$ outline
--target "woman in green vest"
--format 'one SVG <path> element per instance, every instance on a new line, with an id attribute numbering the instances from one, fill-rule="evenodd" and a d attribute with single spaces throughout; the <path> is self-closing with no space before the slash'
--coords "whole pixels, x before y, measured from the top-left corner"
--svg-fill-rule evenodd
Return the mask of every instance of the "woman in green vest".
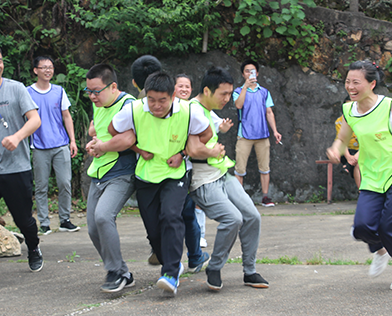
<path id="1" fill-rule="evenodd" d="M 350 97 L 351 101 L 342 105 L 344 118 L 342 122 L 342 126 L 338 136 L 331 147 L 327 149 L 328 158 L 335 163 L 339 163 L 341 155 L 345 152 L 353 132 L 357 135 L 359 146 L 359 152 L 358 163 L 361 174 L 360 194 L 358 200 L 356 212 L 352 229 L 352 236 L 357 240 L 361 240 L 367 243 L 371 252 L 375 254 L 368 274 L 374 277 L 380 275 L 387 266 L 392 250 L 392 128 L 391 108 L 392 99 L 381 95 L 375 94 L 373 90 L 384 79 L 384 72 L 377 66 L 368 61 L 357 61 L 350 65 L 345 84 L 346 89 Z"/>

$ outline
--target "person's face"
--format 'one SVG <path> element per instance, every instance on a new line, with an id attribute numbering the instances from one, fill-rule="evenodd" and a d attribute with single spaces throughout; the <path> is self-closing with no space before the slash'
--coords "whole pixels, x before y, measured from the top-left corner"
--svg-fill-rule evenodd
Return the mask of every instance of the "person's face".
<path id="1" fill-rule="evenodd" d="M 108 85 L 106 85 L 103 83 L 101 78 L 95 78 L 91 79 L 86 79 L 86 84 L 87 91 L 100 91 L 98 94 L 89 92 L 88 94 L 91 101 L 98 107 L 106 107 L 111 105 L 115 100 L 117 88 L 117 84 L 114 82 Z"/>
<path id="2" fill-rule="evenodd" d="M 256 78 L 258 77 L 258 73 L 255 66 L 253 64 L 249 64 L 244 67 L 243 74 L 242 74 L 244 79 L 247 80 L 249 77 L 251 73 L 251 71 L 252 69 L 256 71 Z"/>
<path id="3" fill-rule="evenodd" d="M 221 83 L 214 93 L 212 93 L 208 87 L 204 87 L 204 94 L 206 95 L 207 99 L 207 105 L 210 110 L 217 109 L 222 109 L 229 101 L 231 97 L 233 90 L 233 85 L 228 83 Z"/>
<path id="4" fill-rule="evenodd" d="M 38 80 L 49 81 L 52 79 L 54 72 L 54 68 L 53 63 L 49 60 L 41 60 L 36 68 L 34 68 L 34 73 L 37 75 L 38 79 Z"/>
<path id="5" fill-rule="evenodd" d="M 359 102 L 367 98 L 371 94 L 375 86 L 376 81 L 369 82 L 366 80 L 364 72 L 360 70 L 350 70 L 347 75 L 345 83 L 345 87 L 349 95 L 351 100 Z"/>
<path id="6" fill-rule="evenodd" d="M 1 80 L 1 79 L 4 69 L 3 57 L 1 53 L 0 54 L 0 82 Z"/>
<path id="7" fill-rule="evenodd" d="M 190 97 L 192 92 L 192 88 L 191 83 L 189 79 L 184 77 L 179 77 L 176 82 L 175 89 L 175 94 L 177 98 L 188 100 Z"/>
<path id="8" fill-rule="evenodd" d="M 174 92 L 172 96 L 171 96 L 166 92 L 160 92 L 151 90 L 147 92 L 147 97 L 149 109 L 152 114 L 156 117 L 163 118 L 168 114 L 171 108 L 172 104 L 172 99 L 174 98 L 175 94 Z"/>

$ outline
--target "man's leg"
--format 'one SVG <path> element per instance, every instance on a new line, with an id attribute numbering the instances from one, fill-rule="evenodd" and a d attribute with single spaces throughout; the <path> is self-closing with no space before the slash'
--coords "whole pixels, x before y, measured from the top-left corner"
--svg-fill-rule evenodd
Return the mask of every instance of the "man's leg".
<path id="1" fill-rule="evenodd" d="M 62 223 L 70 218 L 71 199 L 72 195 L 71 190 L 71 180 L 72 176 L 71 167 L 71 158 L 69 146 L 64 146 L 59 148 L 53 149 L 54 152 L 52 161 L 54 170 L 56 175 L 57 186 L 59 190 L 58 198 L 59 214 L 59 219 L 61 224 Z"/>
<path id="2" fill-rule="evenodd" d="M 261 217 L 252 200 L 235 178 L 229 174 L 226 174 L 226 183 L 225 183 L 227 194 L 230 200 L 242 214 L 243 222 L 242 226 L 239 232 L 239 237 L 241 241 L 243 268 L 244 273 L 248 275 L 256 273 L 256 256 L 259 244 L 261 225 Z"/>
<path id="3" fill-rule="evenodd" d="M 50 223 L 50 220 L 48 216 L 48 183 L 51 169 L 52 153 L 51 149 L 45 150 L 33 149 L 33 168 L 35 184 L 35 198 L 37 210 L 37 217 L 39 221 L 41 226 L 49 227 Z"/>
<path id="4" fill-rule="evenodd" d="M 236 149 L 236 156 L 235 175 L 242 186 L 243 184 L 243 178 L 246 174 L 246 169 L 248 160 L 251 150 L 253 146 L 253 141 L 245 139 L 246 138 L 237 138 Z"/>
<path id="5" fill-rule="evenodd" d="M 161 208 L 159 219 L 161 231 L 161 247 L 163 263 L 161 274 L 171 276 L 177 278 L 179 273 L 180 267 L 179 267 L 183 251 L 183 244 L 185 233 L 185 227 L 182 215 L 182 212 L 188 192 L 190 181 L 190 173 L 186 173 L 183 178 L 177 180 L 171 179 L 165 181 L 160 192 Z"/>
<path id="6" fill-rule="evenodd" d="M 123 175 L 102 183 L 95 183 L 95 192 L 89 193 L 89 198 L 91 202 L 88 206 L 88 222 L 91 226 L 89 226 L 89 234 L 103 261 L 107 271 L 113 271 L 121 275 L 128 273 L 128 268 L 121 255 L 120 242 L 119 236 L 116 225 L 116 217 L 128 199 L 132 194 L 134 190 L 133 180 L 130 178 L 134 175 Z M 95 198 L 99 196 L 98 200 Z"/>
<path id="7" fill-rule="evenodd" d="M 0 176 L 0 196 L 3 197 L 8 208 L 13 217 L 15 223 L 18 227 L 25 238 L 25 241 L 28 248 L 28 259 L 29 267 L 32 272 L 40 272 L 44 264 L 41 251 L 38 246 L 39 242 L 37 225 L 35 220 L 32 215 L 32 192 L 33 178 L 31 170 L 28 171 Z"/>
<path id="8" fill-rule="evenodd" d="M 159 222 L 160 202 L 160 191 L 161 187 L 160 184 L 147 183 L 140 180 L 136 179 L 136 195 L 140 212 L 147 234 L 147 238 L 149 241 L 153 251 L 156 255 L 160 263 L 163 262 L 161 250 L 161 235 Z"/>
<path id="9" fill-rule="evenodd" d="M 270 161 L 270 142 L 268 138 L 256 140 L 254 143 L 256 156 L 257 158 L 259 171 L 260 173 L 260 177 L 261 189 L 263 194 L 262 205 L 268 207 L 275 205 L 268 196 L 269 187 L 270 179 L 270 169 L 269 165 Z"/>
<path id="10" fill-rule="evenodd" d="M 197 221 L 195 213 L 195 204 L 188 194 L 187 194 L 182 214 L 183 219 L 185 226 L 185 243 L 188 250 L 188 258 L 190 263 L 198 260 L 202 254 L 200 246 L 200 238 L 201 236 L 200 227 Z"/>
<path id="11" fill-rule="evenodd" d="M 195 203 L 201 207 L 209 218 L 215 220 L 219 223 L 215 240 L 214 247 L 208 267 L 208 269 L 216 271 L 221 270 L 228 259 L 230 251 L 235 241 L 242 224 L 242 215 L 232 202 L 229 199 L 226 193 L 225 182 L 225 175 L 223 177 L 211 183 L 204 184 L 195 191 L 191 192 L 191 197 L 194 199 Z"/>

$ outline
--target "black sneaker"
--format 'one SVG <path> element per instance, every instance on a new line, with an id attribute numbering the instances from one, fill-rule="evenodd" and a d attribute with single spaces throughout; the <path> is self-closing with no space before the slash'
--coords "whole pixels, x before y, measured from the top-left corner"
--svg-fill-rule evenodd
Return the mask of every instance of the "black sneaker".
<path id="1" fill-rule="evenodd" d="M 221 289 L 223 285 L 221 279 L 220 270 L 211 270 L 207 268 L 206 270 L 207 278 L 207 284 L 209 288 L 213 290 L 217 290 L 217 291 Z"/>
<path id="2" fill-rule="evenodd" d="M 124 288 L 128 288 L 133 286 L 135 285 L 135 281 L 133 277 L 132 273 L 130 273 L 130 278 L 123 277 L 126 279 L 126 283 L 124 287 Z"/>
<path id="3" fill-rule="evenodd" d="M 39 247 L 36 248 L 36 249 L 32 251 L 28 251 L 28 261 L 29 267 L 32 272 L 37 272 L 41 271 L 44 265 L 43 256 L 42 258 L 42 253 Z"/>
<path id="4" fill-rule="evenodd" d="M 259 274 L 257 273 L 255 273 L 251 275 L 244 275 L 244 281 L 245 285 L 246 285 L 258 288 L 267 288 L 269 287 L 269 283 Z"/>
<path id="5" fill-rule="evenodd" d="M 48 234 L 52 233 L 52 231 L 49 226 L 41 226 L 38 233 L 40 234 L 38 235 L 50 235 Z"/>
<path id="6" fill-rule="evenodd" d="M 113 271 L 108 271 L 106 279 L 106 282 L 101 286 L 101 290 L 104 292 L 115 292 L 119 291 L 123 289 L 127 283 L 127 280 L 131 280 Z M 132 280 L 133 282 L 133 277 Z M 128 285 L 131 286 L 133 285 Z"/>
<path id="7" fill-rule="evenodd" d="M 64 232 L 74 232 L 80 230 L 80 227 L 78 227 L 72 224 L 68 218 L 67 220 L 63 221 L 60 226 L 59 229 L 59 231 Z"/>

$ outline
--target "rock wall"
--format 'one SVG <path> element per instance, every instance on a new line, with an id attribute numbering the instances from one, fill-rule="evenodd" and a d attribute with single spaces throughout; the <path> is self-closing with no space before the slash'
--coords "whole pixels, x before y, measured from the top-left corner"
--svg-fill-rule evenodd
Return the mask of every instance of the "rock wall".
<path id="1" fill-rule="evenodd" d="M 312 72 L 306 73 L 297 65 L 280 72 L 273 68 L 261 66 L 259 73 L 258 82 L 270 91 L 275 104 L 274 109 L 278 131 L 282 134 L 282 140 L 283 146 L 275 144 L 273 137 L 271 139 L 271 170 L 270 193 L 272 199 L 278 202 L 286 201 L 293 196 L 297 202 L 303 202 L 308 200 L 322 192 L 325 198 L 326 191 L 327 175 L 326 165 L 316 165 L 315 160 L 326 159 L 325 151 L 327 147 L 331 145 L 335 137 L 334 121 L 341 115 L 341 105 L 347 94 L 342 83 L 332 81 L 323 75 Z M 235 87 L 243 84 L 239 63 L 233 58 L 218 51 L 214 51 L 206 54 L 196 55 L 191 55 L 185 58 L 169 58 L 161 59 L 164 70 L 174 76 L 179 73 L 186 73 L 194 79 L 192 96 L 197 95 L 200 85 L 201 79 L 206 70 L 213 65 L 222 67 L 228 70 L 235 80 Z M 334 166 L 334 175 L 333 198 L 339 200 L 357 198 L 357 192 L 353 179 L 339 172 L 341 166 Z M 261 202 L 262 197 L 256 158 L 253 150 L 248 163 L 247 174 L 244 180 L 244 187 L 256 203 Z M 220 141 L 226 146 L 227 154 L 235 160 L 235 152 L 237 117 L 235 106 L 231 100 L 222 111 L 217 111 L 218 116 L 231 118 L 236 125 L 226 134 L 220 135 Z M 137 96 L 131 82 L 130 64 L 119 70 L 119 80 L 120 88 Z M 388 90 L 384 87 L 379 93 L 388 94 Z"/>

